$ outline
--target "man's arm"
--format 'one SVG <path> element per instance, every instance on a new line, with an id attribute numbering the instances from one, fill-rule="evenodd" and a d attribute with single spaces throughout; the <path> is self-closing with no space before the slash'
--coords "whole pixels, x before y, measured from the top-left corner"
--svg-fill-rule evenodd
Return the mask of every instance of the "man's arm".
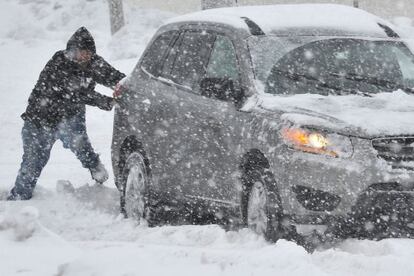
<path id="1" fill-rule="evenodd" d="M 92 77 L 94 82 L 86 89 L 81 92 L 79 96 L 79 100 L 83 103 L 88 105 L 95 106 L 101 109 L 106 110 L 111 110 L 114 104 L 113 98 L 101 94 L 95 91 L 95 82 L 96 82 L 107 87 L 114 88 L 117 83 L 125 77 L 125 75 L 113 67 L 100 56 L 96 55 L 92 60 L 91 69 Z"/>
<path id="2" fill-rule="evenodd" d="M 97 55 L 93 57 L 92 66 L 92 75 L 94 80 L 98 83 L 107 87 L 114 88 L 116 84 L 126 76 L 126 75 L 121 72 L 117 70 L 113 67 L 101 57 Z"/>
<path id="3" fill-rule="evenodd" d="M 107 111 L 111 110 L 114 104 L 114 101 L 112 97 L 109 97 L 99 93 L 94 90 L 95 88 L 95 84 L 91 84 L 88 88 L 84 90 L 79 94 L 79 101 L 87 105 L 95 106 L 103 110 L 107 110 Z"/>

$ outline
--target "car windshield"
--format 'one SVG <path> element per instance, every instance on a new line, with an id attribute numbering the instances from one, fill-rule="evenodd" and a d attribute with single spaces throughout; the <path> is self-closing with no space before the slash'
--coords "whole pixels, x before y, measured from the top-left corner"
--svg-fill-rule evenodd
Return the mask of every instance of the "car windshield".
<path id="1" fill-rule="evenodd" d="M 265 36 L 249 38 L 249 45 L 256 76 L 265 85 L 264 92 L 274 94 L 300 94 L 309 93 L 326 95 L 333 94 L 339 95 L 354 94 L 360 94 L 368 96 L 375 93 L 384 92 L 389 92 L 401 89 L 412 93 L 414 85 L 414 59 L 413 55 L 403 42 L 392 40 L 375 40 L 371 39 L 332 37 L 328 38 L 308 37 L 284 37 Z"/>

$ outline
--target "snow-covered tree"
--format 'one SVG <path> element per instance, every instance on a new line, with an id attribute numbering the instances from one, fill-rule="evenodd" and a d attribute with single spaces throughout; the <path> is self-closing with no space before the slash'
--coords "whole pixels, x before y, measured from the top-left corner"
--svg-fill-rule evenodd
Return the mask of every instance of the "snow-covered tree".
<path id="1" fill-rule="evenodd" d="M 124 26 L 124 15 L 123 11 L 122 0 L 108 0 L 110 13 L 111 33 L 113 34 L 117 32 L 118 30 Z"/>

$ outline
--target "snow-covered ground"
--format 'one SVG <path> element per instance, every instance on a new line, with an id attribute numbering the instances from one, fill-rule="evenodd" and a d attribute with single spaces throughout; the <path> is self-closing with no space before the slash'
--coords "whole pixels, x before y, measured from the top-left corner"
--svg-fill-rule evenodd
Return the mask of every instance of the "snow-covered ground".
<path id="1" fill-rule="evenodd" d="M 111 178 L 104 187 L 84 186 L 92 182 L 88 171 L 83 169 L 72 153 L 62 147 L 58 141 L 53 149 L 51 158 L 39 181 L 34 199 L 26 202 L 10 202 L 0 201 L 0 275 L 194 275 L 402 275 L 413 275 L 414 240 L 391 239 L 378 242 L 350 240 L 330 249 L 309 254 L 302 248 L 290 242 L 281 240 L 276 244 L 270 244 L 246 230 L 235 232 L 226 232 L 217 226 L 189 226 L 148 228 L 122 218 L 118 215 L 118 196 Z M 56 50 L 64 48 L 68 38 L 81 25 L 87 26 L 96 38 L 98 52 L 126 74 L 131 71 L 143 49 L 157 26 L 173 15 L 153 10 L 137 10 L 127 6 L 128 26 L 112 39 L 109 34 L 107 3 L 103 0 L 0 0 L 0 197 L 12 186 L 21 160 L 22 148 L 20 133 L 22 122 L 19 116 L 24 111 L 28 97 L 41 69 Z M 87 118 L 89 134 L 106 167 L 110 169 L 110 146 L 112 131 L 112 113 L 88 107 Z M 70 180 L 80 191 L 75 195 L 56 192 L 55 186 L 58 179 Z M 99 87 L 98 91 L 111 92 Z"/>

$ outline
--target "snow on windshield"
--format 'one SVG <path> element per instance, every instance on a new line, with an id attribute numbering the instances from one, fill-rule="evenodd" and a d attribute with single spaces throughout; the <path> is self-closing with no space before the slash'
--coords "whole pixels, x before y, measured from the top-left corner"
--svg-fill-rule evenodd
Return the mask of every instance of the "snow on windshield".
<path id="1" fill-rule="evenodd" d="M 392 93 L 380 93 L 376 94 L 372 97 L 363 97 L 358 95 L 336 96 L 325 96 L 313 94 L 302 94 L 290 96 L 283 95 L 279 96 L 265 93 L 255 97 L 250 98 L 243 108 L 246 111 L 259 110 L 276 111 L 283 111 L 282 119 L 298 125 L 309 125 L 326 128 L 336 131 L 343 131 L 347 129 L 353 133 L 360 136 L 372 136 L 393 135 L 410 134 L 414 133 L 414 95 L 409 95 L 402 91 L 396 91 Z"/>

